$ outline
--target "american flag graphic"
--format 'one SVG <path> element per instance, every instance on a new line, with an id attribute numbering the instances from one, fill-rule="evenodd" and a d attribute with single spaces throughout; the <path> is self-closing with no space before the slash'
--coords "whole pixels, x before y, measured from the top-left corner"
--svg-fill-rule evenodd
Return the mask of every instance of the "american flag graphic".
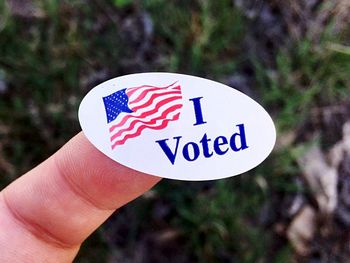
<path id="1" fill-rule="evenodd" d="M 182 102 L 181 86 L 176 82 L 168 86 L 159 87 L 148 85 L 123 89 L 103 98 L 110 134 L 111 148 L 114 149 L 119 145 L 123 145 L 128 139 L 134 138 L 140 135 L 144 129 L 160 130 L 166 128 L 170 121 L 174 121 L 179 119 Z"/>

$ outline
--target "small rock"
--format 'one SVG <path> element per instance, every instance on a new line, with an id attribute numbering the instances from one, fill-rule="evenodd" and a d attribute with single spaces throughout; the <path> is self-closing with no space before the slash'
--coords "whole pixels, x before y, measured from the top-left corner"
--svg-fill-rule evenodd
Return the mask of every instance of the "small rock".
<path id="1" fill-rule="evenodd" d="M 321 213 L 328 214 L 332 214 L 337 204 L 337 188 L 338 176 L 336 168 L 332 167 L 327 164 L 326 159 L 319 146 L 315 145 L 316 146 L 311 147 L 308 152 L 298 160 L 298 162 L 303 172 L 303 175 L 306 180 L 308 185 L 311 190 L 313 195 L 316 200 Z"/>
<path id="2" fill-rule="evenodd" d="M 296 251 L 299 255 L 306 256 L 310 254 L 310 243 L 314 237 L 316 226 L 316 215 L 314 210 L 311 206 L 305 205 L 302 209 L 298 215 L 294 219 L 291 223 L 287 231 L 287 236 L 292 245 Z"/>

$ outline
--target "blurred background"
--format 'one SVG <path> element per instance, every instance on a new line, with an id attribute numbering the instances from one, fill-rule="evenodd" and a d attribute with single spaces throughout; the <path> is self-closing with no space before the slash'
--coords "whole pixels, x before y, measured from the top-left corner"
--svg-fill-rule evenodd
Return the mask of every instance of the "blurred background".
<path id="1" fill-rule="evenodd" d="M 274 151 L 263 164 L 243 175 L 223 180 L 195 183 L 165 180 L 145 195 L 121 209 L 84 243 L 76 262 L 176 263 L 209 262 L 350 262 L 350 0 L 192 0 L 74 0 L 70 1 L 0 0 L 0 189 L 49 156 L 80 130 L 77 115 L 78 106 L 84 95 L 96 85 L 110 78 L 136 72 L 163 71 L 191 74 L 222 82 L 249 95 L 263 105 L 272 115 L 278 130 L 278 140 Z"/>

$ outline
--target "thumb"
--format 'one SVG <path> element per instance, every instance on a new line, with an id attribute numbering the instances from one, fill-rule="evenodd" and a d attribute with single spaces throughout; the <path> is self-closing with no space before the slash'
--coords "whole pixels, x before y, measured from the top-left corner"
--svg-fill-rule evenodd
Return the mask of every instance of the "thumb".
<path id="1" fill-rule="evenodd" d="M 141 173 L 116 163 L 97 150 L 86 138 L 83 133 L 79 133 L 63 147 L 47 160 L 11 184 L 0 193 L 0 253 L 5 262 L 70 262 L 75 256 L 82 242 L 118 208 L 142 194 L 158 182 L 160 178 Z"/>

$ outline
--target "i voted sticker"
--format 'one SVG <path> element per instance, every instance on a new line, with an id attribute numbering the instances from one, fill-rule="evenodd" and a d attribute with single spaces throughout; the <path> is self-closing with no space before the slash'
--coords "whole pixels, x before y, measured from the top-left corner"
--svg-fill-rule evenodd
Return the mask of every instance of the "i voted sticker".
<path id="1" fill-rule="evenodd" d="M 133 169 L 148 174 L 167 178 L 183 180 L 209 180 L 229 177 L 243 173 L 259 165 L 270 153 L 274 146 L 276 138 L 276 131 L 272 120 L 268 113 L 256 102 L 239 91 L 220 83 L 193 76 L 171 73 L 143 73 L 123 76 L 109 80 L 97 86 L 88 93 L 81 103 L 79 110 L 79 118 L 82 129 L 85 135 L 96 148 L 115 161 Z"/>

